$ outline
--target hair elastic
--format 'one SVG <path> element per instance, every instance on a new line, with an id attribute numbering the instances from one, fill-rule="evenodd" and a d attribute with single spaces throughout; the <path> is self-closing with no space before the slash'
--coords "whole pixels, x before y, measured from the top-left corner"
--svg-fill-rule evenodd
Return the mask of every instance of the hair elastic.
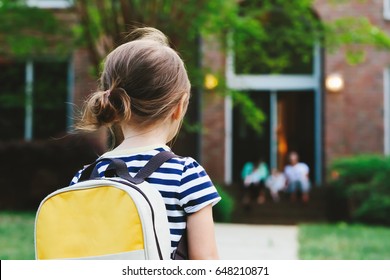
<path id="1" fill-rule="evenodd" d="M 111 94 L 111 90 L 110 89 L 105 91 L 104 90 L 104 94 L 108 99 Z"/>

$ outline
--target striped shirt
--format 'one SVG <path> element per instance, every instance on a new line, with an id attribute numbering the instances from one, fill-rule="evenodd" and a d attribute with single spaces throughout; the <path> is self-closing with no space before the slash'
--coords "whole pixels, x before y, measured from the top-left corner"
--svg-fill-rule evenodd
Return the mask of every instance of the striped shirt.
<path id="1" fill-rule="evenodd" d="M 208 205 L 214 205 L 221 199 L 216 189 L 208 176 L 202 166 L 193 159 L 189 157 L 171 158 L 159 167 L 150 177 L 146 178 L 147 182 L 158 190 L 162 196 L 166 207 L 170 230 L 171 242 L 171 253 L 173 253 L 177 247 L 178 243 L 186 228 L 186 224 L 187 216 L 198 211 Z M 124 161 L 128 168 L 130 175 L 133 176 L 155 155 L 161 151 L 170 150 L 167 146 L 158 147 L 146 147 L 138 149 L 124 150 L 114 150 L 103 155 L 102 158 L 118 158 Z M 108 165 L 108 162 L 103 161 L 97 164 L 99 175 L 102 176 Z M 71 185 L 76 184 L 81 174 L 81 169 L 72 180 Z"/>

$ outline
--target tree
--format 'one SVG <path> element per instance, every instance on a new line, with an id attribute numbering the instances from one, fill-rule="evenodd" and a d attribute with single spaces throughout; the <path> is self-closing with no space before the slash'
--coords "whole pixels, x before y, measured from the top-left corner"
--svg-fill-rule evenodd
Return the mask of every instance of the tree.
<path id="1" fill-rule="evenodd" d="M 312 9 L 314 0 L 264 0 L 260 1 L 252 0 L 151 0 L 78 0 L 76 4 L 85 41 L 91 54 L 91 59 L 97 73 L 101 62 L 107 53 L 126 39 L 126 33 L 136 26 L 156 26 L 169 36 L 174 47 L 179 50 L 187 64 L 193 85 L 201 87 L 203 78 L 199 64 L 199 46 L 197 42 L 198 36 L 206 37 L 212 35 L 219 43 L 223 51 L 228 47 L 229 34 L 233 34 L 235 52 L 240 54 L 236 59 L 236 66 L 244 73 L 256 71 L 270 73 L 277 73 L 285 71 L 295 62 L 300 61 L 307 64 L 311 60 L 310 53 L 314 43 L 321 42 L 329 51 L 344 47 L 347 61 L 352 64 L 360 62 L 364 56 L 364 46 L 369 45 L 386 49 L 390 49 L 390 37 L 379 28 L 373 25 L 365 18 L 342 18 L 332 22 L 320 22 Z M 261 131 L 261 124 L 265 117 L 254 105 L 246 94 L 233 93 L 235 103 L 241 107 L 250 125 L 256 130 Z M 228 92 L 225 87 L 221 92 Z"/>
<path id="2" fill-rule="evenodd" d="M 315 42 L 321 42 L 329 51 L 343 47 L 346 51 L 346 58 L 349 63 L 359 63 L 364 57 L 364 46 L 369 45 L 386 49 L 390 49 L 390 39 L 388 35 L 365 18 L 342 18 L 332 22 L 320 22 L 312 9 L 314 0 L 179 0 L 75 0 L 75 7 L 80 20 L 80 25 L 73 29 L 76 43 L 84 44 L 88 49 L 95 74 L 99 73 L 101 62 L 108 52 L 126 40 L 126 35 L 132 28 L 143 25 L 156 27 L 168 35 L 173 45 L 181 54 L 188 68 L 192 84 L 200 89 L 203 85 L 203 75 L 199 60 L 199 38 L 211 37 L 219 43 L 222 51 L 232 47 L 240 55 L 236 57 L 236 65 L 240 72 L 278 73 L 286 71 L 294 63 L 301 62 L 303 66 L 311 61 L 310 50 Z M 46 39 L 42 32 L 59 34 L 61 29 L 47 11 L 23 7 L 20 0 L 0 0 L 0 16 L 2 20 L 0 32 L 4 36 L 0 39 L 5 47 L 18 57 L 43 50 L 42 46 L 53 46 Z M 251 126 L 256 130 L 261 131 L 261 124 L 265 117 L 247 95 L 230 91 L 221 84 L 220 93 L 232 93 L 236 105 L 240 106 Z M 332 2 L 361 1 L 365 0 L 345 0 L 341 1 L 327 0 Z M 229 41 L 234 41 L 234 46 L 227 46 Z M 5 49 L 0 47 L 0 53 Z"/>
<path id="3" fill-rule="evenodd" d="M 295 0 L 291 1 L 279 0 L 184 0 L 180 1 L 166 0 L 77 0 L 76 4 L 86 42 L 90 50 L 92 60 L 98 69 L 100 62 L 110 50 L 124 41 L 126 32 L 136 26 L 144 25 L 157 27 L 170 36 L 173 43 L 185 56 L 191 50 L 198 47 L 193 44 L 198 35 L 211 34 L 220 39 L 221 45 L 226 46 L 226 36 L 227 32 L 233 32 L 236 46 L 239 50 L 248 52 L 255 51 L 257 56 L 262 58 L 262 64 L 268 64 L 270 71 L 280 72 L 294 59 L 290 56 L 301 55 L 304 60 L 306 53 L 305 46 L 311 47 L 314 41 L 322 41 L 328 48 L 333 49 L 342 45 L 347 47 L 350 62 L 358 46 L 369 44 L 379 47 L 390 48 L 390 38 L 379 28 L 371 24 L 367 18 L 342 18 L 332 22 L 320 22 L 312 10 L 314 0 Z M 268 44 L 272 44 L 273 48 L 263 47 Z M 255 41 L 260 44 L 247 44 Z M 284 48 L 282 53 L 278 48 Z M 363 0 L 349 0 L 353 2 Z M 286 46 L 292 47 L 286 50 Z"/>
<path id="4" fill-rule="evenodd" d="M 47 56 L 54 53 L 57 57 L 69 55 L 69 47 L 74 43 L 71 39 L 72 32 L 61 25 L 53 13 L 47 10 L 26 6 L 25 0 L 0 0 L 0 17 L 1 21 L 0 28 L 0 56 L 9 57 L 16 59 L 23 59 L 40 56 Z"/>

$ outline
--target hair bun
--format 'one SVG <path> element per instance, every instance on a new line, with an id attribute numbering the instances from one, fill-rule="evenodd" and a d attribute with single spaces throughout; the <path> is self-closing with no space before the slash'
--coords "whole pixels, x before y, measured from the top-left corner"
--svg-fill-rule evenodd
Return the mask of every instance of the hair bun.
<path id="1" fill-rule="evenodd" d="M 127 37 L 130 41 L 141 40 L 151 40 L 160 43 L 160 44 L 165 46 L 169 46 L 169 41 L 167 37 L 160 31 L 157 29 L 150 27 L 144 27 L 140 28 L 137 28 L 132 31 Z"/>
<path id="2" fill-rule="evenodd" d="M 120 123 L 124 121 L 128 121 L 131 117 L 131 102 L 130 98 L 126 92 L 123 88 L 114 88 L 109 90 L 103 91 L 98 91 L 91 95 L 85 106 L 84 114 L 81 118 L 81 124 L 76 126 L 77 129 L 91 130 L 95 130 L 102 126 L 107 126 L 109 127 L 117 123 Z"/>

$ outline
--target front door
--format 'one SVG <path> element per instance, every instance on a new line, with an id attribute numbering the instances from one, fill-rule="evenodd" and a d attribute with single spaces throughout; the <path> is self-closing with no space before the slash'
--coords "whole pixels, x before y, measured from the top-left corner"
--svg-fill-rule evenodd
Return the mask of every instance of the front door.
<path id="1" fill-rule="evenodd" d="M 280 91 L 276 92 L 264 91 L 250 91 L 247 92 L 258 107 L 264 112 L 267 117 L 261 133 L 257 133 L 247 125 L 244 118 L 239 109 L 234 109 L 233 114 L 233 180 L 237 182 L 241 181 L 240 172 L 246 161 L 255 162 L 262 158 L 266 162 L 269 168 L 276 168 L 282 171 L 287 163 L 287 156 L 289 151 L 297 151 L 302 161 L 308 164 L 311 170 L 314 170 L 315 159 L 314 156 L 314 91 Z M 276 94 L 276 99 L 271 98 L 271 94 Z M 314 173 L 311 172 L 312 180 Z"/>

